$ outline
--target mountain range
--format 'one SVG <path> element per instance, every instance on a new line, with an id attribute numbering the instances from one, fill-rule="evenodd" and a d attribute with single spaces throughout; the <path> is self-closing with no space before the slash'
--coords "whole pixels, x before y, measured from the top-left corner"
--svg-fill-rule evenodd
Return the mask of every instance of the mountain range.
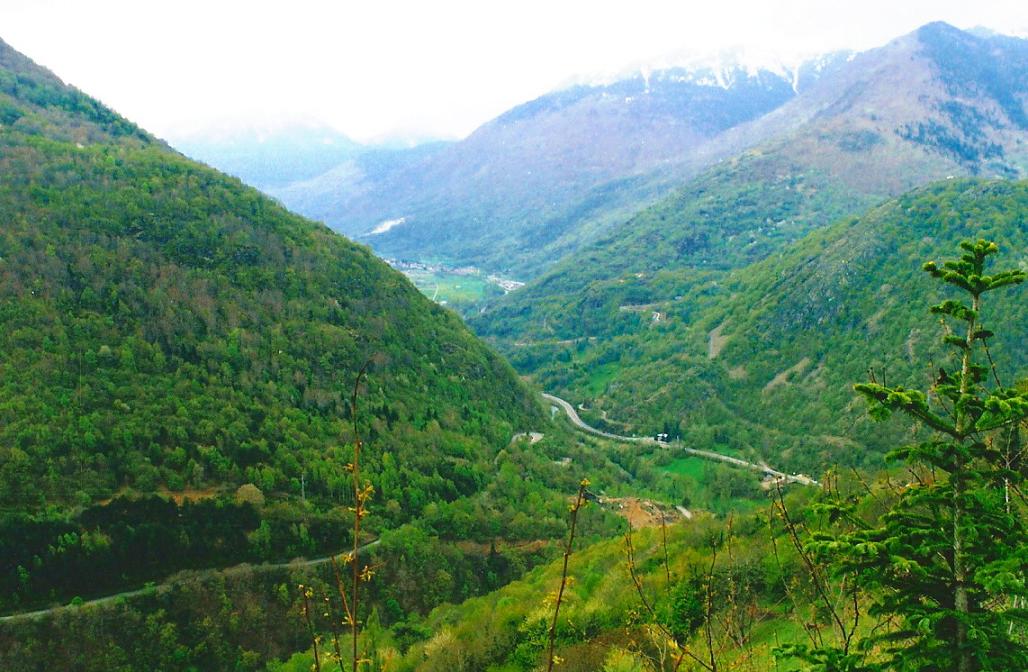
<path id="1" fill-rule="evenodd" d="M 438 259 L 505 272 L 535 268 L 597 236 L 621 216 L 662 193 L 694 167 L 682 162 L 732 127 L 761 116 L 785 103 L 846 59 L 842 53 L 788 70 L 757 69 L 730 62 L 713 67 L 678 68 L 642 73 L 606 84 L 574 86 L 520 105 L 488 123 L 460 142 L 431 144 L 406 151 L 374 151 L 373 156 L 347 161 L 319 177 L 268 190 L 289 206 L 373 245 L 382 254 L 405 258 Z M 401 222 L 385 229 L 383 222 Z"/>
<path id="2" fill-rule="evenodd" d="M 653 362 L 644 341 L 654 341 L 651 319 L 668 319 L 660 309 L 704 287 L 716 287 L 791 248 L 809 234 L 935 180 L 969 177 L 1015 179 L 1028 175 L 1028 41 L 934 22 L 866 53 L 832 53 L 792 68 L 751 66 L 730 60 L 641 73 L 609 82 L 578 85 L 548 94 L 510 110 L 459 142 L 362 154 L 319 176 L 272 191 L 285 202 L 369 242 L 381 255 L 476 265 L 529 278 L 527 286 L 475 307 L 469 324 L 509 356 L 519 370 L 580 401 L 594 403 L 648 429 L 675 421 L 615 390 L 622 379 L 653 380 L 633 369 Z M 573 371 L 562 371 L 569 354 L 555 354 L 574 343 Z"/>
<path id="3" fill-rule="evenodd" d="M 298 124 L 266 128 L 225 124 L 223 128 L 185 134 L 174 139 L 173 145 L 185 154 L 242 180 L 249 185 L 268 191 L 318 176 L 362 153 L 365 147 L 337 131 L 319 124 Z"/>
<path id="4" fill-rule="evenodd" d="M 969 175 L 1014 178 L 1026 175 L 1028 75 L 1028 41 L 998 36 L 979 36 L 941 24 L 930 24 L 879 49 L 855 56 L 831 76 L 822 78 L 811 89 L 759 119 L 729 130 L 724 141 L 749 148 L 699 174 L 666 199 L 637 213 L 613 233 L 557 263 L 524 288 L 509 294 L 470 319 L 474 328 L 500 346 L 522 370 L 584 402 L 609 406 L 614 396 L 618 412 L 653 427 L 655 396 L 689 398 L 682 383 L 675 385 L 642 370 L 663 360 L 649 346 L 665 337 L 670 348 L 679 337 L 659 334 L 670 325 L 653 325 L 653 317 L 697 292 L 712 293 L 795 250 L 809 234 L 864 212 L 882 200 L 931 181 Z M 565 355 L 555 358 L 554 343 L 574 343 L 574 364 L 568 372 Z M 1015 236 L 1012 251 L 1021 250 L 1016 215 L 1003 235 Z M 769 344 L 757 356 L 776 357 L 780 346 Z M 741 386 L 724 370 L 716 375 L 725 385 Z M 755 305 L 779 305 L 746 292 Z M 849 259 L 839 258 L 837 272 L 851 268 Z M 793 406 L 817 408 L 816 398 Z M 680 318 L 690 323 L 696 316 L 688 309 Z M 850 235 L 872 235 L 864 226 Z M 721 305 L 708 315 L 729 310 Z M 972 222 L 964 233 L 974 235 Z"/>
<path id="5" fill-rule="evenodd" d="M 385 256 L 479 267 L 529 280 L 591 244 L 634 234 L 633 214 L 673 196 L 682 185 L 717 178 L 727 162 L 745 161 L 762 175 L 806 178 L 811 190 L 837 190 L 849 211 L 949 174 L 1015 177 L 1025 172 L 1024 109 L 1025 41 L 935 23 L 866 53 L 831 53 L 790 68 L 754 66 L 731 60 L 646 72 L 602 84 L 571 86 L 511 109 L 458 142 L 374 153 L 374 158 L 348 160 L 318 176 L 269 190 L 285 204 L 365 241 Z"/>

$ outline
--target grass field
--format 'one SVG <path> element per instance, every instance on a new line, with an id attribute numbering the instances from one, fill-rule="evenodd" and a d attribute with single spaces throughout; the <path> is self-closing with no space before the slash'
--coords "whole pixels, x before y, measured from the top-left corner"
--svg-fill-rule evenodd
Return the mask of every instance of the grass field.
<path id="1" fill-rule="evenodd" d="M 408 270 L 403 272 L 422 293 L 437 302 L 461 311 L 476 305 L 486 299 L 502 295 L 503 290 L 488 281 L 483 275 L 462 275 L 437 271 Z"/>
<path id="2" fill-rule="evenodd" d="M 619 366 L 617 362 L 613 362 L 597 366 L 592 369 L 586 386 L 586 389 L 591 396 L 598 397 L 604 393 L 608 384 L 615 376 L 619 370 Z"/>
<path id="3" fill-rule="evenodd" d="M 681 457 L 673 460 L 667 464 L 660 467 L 663 471 L 676 475 L 687 476 L 701 482 L 703 481 L 705 468 L 709 461 L 698 457 Z"/>

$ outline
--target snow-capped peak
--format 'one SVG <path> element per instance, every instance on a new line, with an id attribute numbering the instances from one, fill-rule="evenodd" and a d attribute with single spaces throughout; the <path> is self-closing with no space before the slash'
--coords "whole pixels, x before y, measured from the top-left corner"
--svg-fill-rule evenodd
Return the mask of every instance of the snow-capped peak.
<path id="1" fill-rule="evenodd" d="M 684 50 L 642 63 L 638 63 L 614 73 L 596 74 L 576 78 L 567 85 L 606 86 L 635 77 L 642 77 L 648 90 L 652 81 L 668 80 L 680 82 L 689 82 L 707 86 L 716 86 L 727 89 L 744 79 L 758 77 L 763 72 L 788 80 L 797 93 L 801 82 L 801 72 L 820 73 L 824 67 L 838 57 L 838 53 L 820 54 L 800 53 L 786 54 L 744 47 L 737 47 L 714 52 L 701 52 Z"/>

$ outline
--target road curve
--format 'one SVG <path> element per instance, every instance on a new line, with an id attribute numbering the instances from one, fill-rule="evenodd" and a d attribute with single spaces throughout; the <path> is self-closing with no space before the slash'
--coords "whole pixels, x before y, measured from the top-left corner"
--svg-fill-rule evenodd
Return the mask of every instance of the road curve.
<path id="1" fill-rule="evenodd" d="M 542 393 L 542 397 L 563 409 L 573 424 L 579 429 L 585 432 L 602 437 L 617 441 L 624 442 L 658 444 L 656 440 L 650 437 L 627 437 L 604 432 L 589 425 L 584 422 L 570 403 L 560 398 L 550 394 Z"/>
<path id="2" fill-rule="evenodd" d="M 724 463 L 758 472 L 783 482 L 794 483 L 811 486 L 820 486 L 817 481 L 801 474 L 786 474 L 772 468 L 765 464 L 756 464 L 734 457 L 711 451 L 690 448 L 682 446 L 674 442 L 675 449 L 686 454 Z M 584 432 L 615 441 L 642 444 L 658 445 L 661 443 L 650 437 L 630 437 L 612 434 L 595 428 L 585 423 L 570 403 L 552 394 L 542 393 L 544 399 L 563 409 L 574 426 Z"/>
<path id="3" fill-rule="evenodd" d="M 340 558 L 346 555 L 348 550 L 331 555 L 312 559 L 277 563 L 255 564 L 244 563 L 226 568 L 215 568 L 200 570 L 188 570 L 186 577 L 169 579 L 158 584 L 85 601 L 76 606 L 64 605 L 33 611 L 0 616 L 0 623 L 4 623 L 39 618 L 55 612 L 64 610 L 71 611 L 85 607 L 99 606 L 112 603 L 117 600 L 139 596 L 164 586 L 170 586 L 188 579 L 211 576 L 220 573 L 234 573 L 244 571 L 260 573 L 297 567 L 309 567 L 329 563 L 333 557 Z M 380 539 L 376 539 L 359 547 L 357 554 L 380 543 Z"/>

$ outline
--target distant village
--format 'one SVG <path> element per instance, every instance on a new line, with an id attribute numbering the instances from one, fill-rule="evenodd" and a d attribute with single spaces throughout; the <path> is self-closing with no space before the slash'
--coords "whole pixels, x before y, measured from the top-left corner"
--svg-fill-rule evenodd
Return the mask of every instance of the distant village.
<path id="1" fill-rule="evenodd" d="M 385 259 L 386 263 L 398 270 L 405 273 L 413 271 L 437 273 L 443 273 L 461 276 L 472 276 L 479 277 L 483 276 L 481 269 L 473 266 L 450 267 L 440 263 L 429 263 L 418 261 L 407 260 Z M 506 293 L 516 290 L 524 286 L 524 282 L 513 280 L 494 274 L 485 276 L 488 282 L 499 287 Z"/>

